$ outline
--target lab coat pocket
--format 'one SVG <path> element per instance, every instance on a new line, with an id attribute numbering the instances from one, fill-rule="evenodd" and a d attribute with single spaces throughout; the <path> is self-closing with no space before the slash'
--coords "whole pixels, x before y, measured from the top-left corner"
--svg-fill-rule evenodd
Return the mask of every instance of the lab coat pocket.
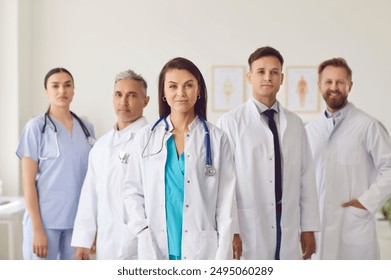
<path id="1" fill-rule="evenodd" d="M 345 209 L 345 214 L 342 227 L 342 233 L 341 237 L 343 242 L 349 244 L 361 244 L 367 241 L 371 240 L 373 230 L 373 226 L 374 226 L 372 222 L 371 215 L 367 210 L 365 210 L 350 206 Z"/>
<path id="2" fill-rule="evenodd" d="M 206 231 L 201 231 L 198 237 L 198 242 L 196 243 L 198 247 L 198 259 L 202 260 L 206 260 L 215 259 L 217 251 L 218 245 L 217 235 L 217 231 L 211 230 L 204 230 Z"/>
<path id="3" fill-rule="evenodd" d="M 143 260 L 154 260 L 158 259 L 156 251 L 151 232 L 150 232 L 149 228 L 142 230 L 138 235 L 138 246 L 137 250 L 138 254 L 138 259 Z"/>
<path id="4" fill-rule="evenodd" d="M 371 215 L 370 212 L 364 209 L 361 209 L 356 207 L 350 206 L 351 207 L 347 207 L 346 212 L 350 214 L 357 217 L 357 218 L 370 219 Z"/>
<path id="5" fill-rule="evenodd" d="M 341 234 L 341 248 L 340 250 L 342 259 L 361 259 L 376 258 L 376 230 L 375 221 L 371 213 L 365 210 L 354 207 L 348 207 L 345 212 L 345 216 L 343 222 Z"/>

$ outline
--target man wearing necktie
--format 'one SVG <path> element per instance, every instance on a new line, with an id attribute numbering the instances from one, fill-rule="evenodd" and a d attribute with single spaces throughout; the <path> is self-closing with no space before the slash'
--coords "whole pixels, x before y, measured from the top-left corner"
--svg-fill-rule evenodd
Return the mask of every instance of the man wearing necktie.
<path id="1" fill-rule="evenodd" d="M 246 77 L 252 88 L 252 96 L 248 102 L 223 115 L 218 121 L 218 125 L 228 134 L 234 154 L 237 180 L 237 199 L 240 237 L 243 243 L 243 259 L 308 259 L 316 250 L 314 232 L 320 229 L 318 204 L 311 153 L 303 123 L 297 115 L 284 109 L 276 98 L 284 77 L 282 72 L 283 58 L 277 50 L 268 46 L 257 49 L 248 59 L 250 70 Z"/>

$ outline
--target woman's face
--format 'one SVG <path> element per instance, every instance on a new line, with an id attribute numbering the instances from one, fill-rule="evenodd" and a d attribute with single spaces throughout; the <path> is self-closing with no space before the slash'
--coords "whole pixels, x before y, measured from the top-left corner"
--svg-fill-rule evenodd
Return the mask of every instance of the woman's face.
<path id="1" fill-rule="evenodd" d="M 51 107 L 65 108 L 69 108 L 69 106 L 73 99 L 74 93 L 74 86 L 72 78 L 70 75 L 64 72 L 59 72 L 51 75 L 47 81 L 46 87 L 45 94 L 49 100 Z"/>
<path id="2" fill-rule="evenodd" d="M 199 93 L 198 81 L 196 79 L 189 71 L 180 69 L 172 69 L 167 71 L 165 75 L 164 86 L 164 95 L 170 108 L 171 108 L 171 112 L 186 113 L 190 112 L 194 113 L 194 106 L 197 100 Z"/>

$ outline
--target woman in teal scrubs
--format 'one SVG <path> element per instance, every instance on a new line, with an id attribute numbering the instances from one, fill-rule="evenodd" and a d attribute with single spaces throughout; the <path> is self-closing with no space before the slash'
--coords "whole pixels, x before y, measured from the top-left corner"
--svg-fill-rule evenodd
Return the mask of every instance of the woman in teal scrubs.
<path id="1" fill-rule="evenodd" d="M 206 120 L 207 92 L 205 82 L 199 69 L 188 59 L 177 57 L 166 63 L 159 76 L 159 107 L 160 119 L 154 124 L 141 129 L 136 136 L 134 149 L 125 182 L 125 205 L 128 216 L 128 228 L 138 235 L 138 251 L 140 259 L 233 259 L 232 243 L 236 217 L 235 188 L 235 174 L 229 142 L 226 134 Z M 237 257 L 241 254 L 237 251 Z"/>

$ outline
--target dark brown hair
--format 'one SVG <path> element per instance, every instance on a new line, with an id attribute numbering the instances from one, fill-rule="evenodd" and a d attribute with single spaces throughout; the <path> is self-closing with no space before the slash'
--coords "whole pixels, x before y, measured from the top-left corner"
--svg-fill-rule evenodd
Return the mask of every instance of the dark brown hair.
<path id="1" fill-rule="evenodd" d="M 262 57 L 271 56 L 275 57 L 279 60 L 281 64 L 281 69 L 283 66 L 284 60 L 282 56 L 279 51 L 269 46 L 267 46 L 259 48 L 252 53 L 248 59 L 248 62 L 250 70 L 251 70 L 251 66 L 254 61 L 257 60 Z"/>
<path id="2" fill-rule="evenodd" d="M 159 78 L 158 87 L 158 91 L 159 113 L 160 117 L 168 116 L 171 112 L 171 109 L 167 102 L 163 100 L 164 94 L 164 90 L 165 76 L 168 71 L 172 69 L 186 70 L 192 74 L 196 78 L 198 85 L 199 93 L 200 97 L 195 104 L 194 108 L 195 114 L 207 120 L 207 90 L 205 82 L 201 72 L 194 63 L 189 60 L 185 58 L 180 57 L 176 57 L 165 64 L 160 73 Z"/>
<path id="3" fill-rule="evenodd" d="M 44 88 L 47 89 L 47 84 L 48 80 L 53 74 L 65 72 L 66 73 L 71 77 L 73 85 L 74 87 L 74 80 L 72 75 L 68 70 L 64 68 L 59 67 L 57 68 L 51 69 L 46 75 L 44 79 Z"/>

